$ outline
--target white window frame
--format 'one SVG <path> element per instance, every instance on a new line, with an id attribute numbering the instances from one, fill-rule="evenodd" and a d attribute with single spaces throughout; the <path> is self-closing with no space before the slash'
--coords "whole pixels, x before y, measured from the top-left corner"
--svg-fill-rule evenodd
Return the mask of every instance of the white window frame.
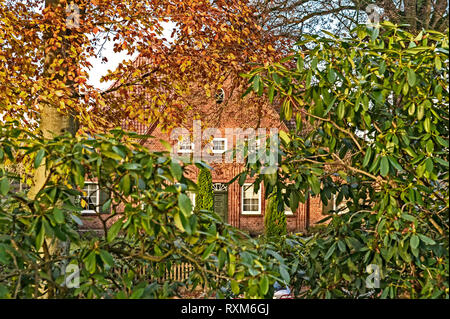
<path id="1" fill-rule="evenodd" d="M 258 211 L 244 211 L 244 203 L 245 187 L 247 187 L 252 185 L 254 184 L 246 183 L 248 184 L 244 184 L 241 188 L 241 214 L 244 215 L 261 215 L 261 188 L 259 188 L 259 190 L 257 194 L 259 198 L 258 199 Z"/>
<path id="2" fill-rule="evenodd" d="M 178 147 L 177 145 L 178 149 L 177 152 L 180 153 L 193 153 L 194 149 L 194 143 L 190 143 L 191 144 L 191 148 L 189 149 L 181 149 L 181 146 L 184 141 L 180 140 L 178 140 Z M 188 143 L 184 143 L 187 144 L 188 144 Z"/>
<path id="3" fill-rule="evenodd" d="M 221 154 L 225 153 L 228 149 L 227 140 L 227 138 L 213 138 L 213 140 L 211 142 L 211 150 L 213 154 Z M 224 143 L 224 150 L 215 150 L 214 147 L 214 141 L 223 141 Z"/>
<path id="4" fill-rule="evenodd" d="M 98 183 L 92 182 L 86 182 L 85 184 L 85 188 L 88 185 L 95 185 L 97 188 L 95 192 L 96 192 L 96 200 L 95 204 L 96 208 L 99 208 L 100 206 L 100 189 Z M 81 214 L 96 214 L 97 212 L 96 210 L 92 210 L 88 209 L 84 210 L 84 208 L 81 212 Z M 89 198 L 89 193 L 87 193 L 87 197 Z M 80 202 L 82 199 L 83 198 L 80 198 Z M 84 192 L 84 187 L 82 191 Z M 88 203 L 87 203 L 88 205 L 90 204 Z"/>

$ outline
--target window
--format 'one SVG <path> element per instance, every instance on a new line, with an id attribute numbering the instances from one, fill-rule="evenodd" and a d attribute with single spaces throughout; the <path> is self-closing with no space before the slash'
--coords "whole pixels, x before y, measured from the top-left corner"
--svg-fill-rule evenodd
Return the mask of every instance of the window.
<path id="1" fill-rule="evenodd" d="M 261 214 L 261 189 L 259 189 L 258 193 L 254 194 L 254 186 L 251 184 L 244 184 L 242 187 L 242 214 Z"/>
<path id="2" fill-rule="evenodd" d="M 218 90 L 215 95 L 216 102 L 217 104 L 221 104 L 224 101 L 225 97 L 225 93 L 223 89 L 222 88 Z"/>
<path id="3" fill-rule="evenodd" d="M 260 139 L 254 140 L 253 139 L 251 140 L 247 139 L 248 145 L 248 152 L 249 154 L 256 153 L 258 151 L 261 144 L 261 140 Z"/>
<path id="4" fill-rule="evenodd" d="M 212 153 L 216 154 L 220 154 L 225 152 L 227 149 L 227 139 L 225 138 L 214 138 L 212 141 Z"/>
<path id="5" fill-rule="evenodd" d="M 82 196 L 80 200 L 81 204 L 82 209 L 81 213 L 96 213 L 100 205 L 100 191 L 98 187 L 98 184 L 94 183 L 86 183 L 82 191 L 83 191 L 84 196 Z"/>
<path id="6" fill-rule="evenodd" d="M 191 143 L 189 139 L 185 139 L 187 140 L 179 140 L 178 143 L 178 153 L 192 153 L 194 148 L 194 143 Z"/>

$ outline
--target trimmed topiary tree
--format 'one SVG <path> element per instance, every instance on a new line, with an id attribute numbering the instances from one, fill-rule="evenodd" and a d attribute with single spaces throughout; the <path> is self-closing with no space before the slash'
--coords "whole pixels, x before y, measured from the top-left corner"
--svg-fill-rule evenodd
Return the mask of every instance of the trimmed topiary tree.
<path id="1" fill-rule="evenodd" d="M 265 232 L 266 238 L 271 239 L 278 238 L 283 235 L 286 235 L 287 231 L 287 225 L 286 218 L 285 214 L 283 210 L 279 208 L 279 202 L 277 197 L 278 196 L 274 195 L 269 198 L 267 202 L 266 213 L 264 218 Z"/>
<path id="2" fill-rule="evenodd" d="M 206 210 L 213 211 L 213 198 L 212 181 L 212 177 L 209 169 L 205 168 L 201 168 L 198 177 L 198 185 L 199 189 L 196 196 L 196 200 L 195 211 L 197 212 L 202 209 Z"/>

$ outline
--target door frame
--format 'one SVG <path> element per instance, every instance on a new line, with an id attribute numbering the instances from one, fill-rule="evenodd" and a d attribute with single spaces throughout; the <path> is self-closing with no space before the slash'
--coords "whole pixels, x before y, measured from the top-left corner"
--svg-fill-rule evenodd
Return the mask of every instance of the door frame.
<path id="1" fill-rule="evenodd" d="M 228 187 L 225 183 L 217 182 L 213 182 L 213 195 L 223 195 L 225 199 L 225 211 L 224 222 L 227 223 L 228 223 L 229 212 L 228 209 Z M 213 205 L 213 210 L 214 208 L 214 203 Z"/>

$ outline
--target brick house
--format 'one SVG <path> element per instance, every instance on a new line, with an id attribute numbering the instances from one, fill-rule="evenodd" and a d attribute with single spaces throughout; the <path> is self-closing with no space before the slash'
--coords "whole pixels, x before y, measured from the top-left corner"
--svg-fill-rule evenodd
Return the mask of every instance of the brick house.
<path id="1" fill-rule="evenodd" d="M 206 129 L 217 128 L 213 138 L 202 142 L 203 151 L 209 146 L 215 162 L 210 162 L 214 195 L 214 209 L 225 221 L 234 226 L 247 231 L 251 234 L 258 234 L 264 232 L 264 218 L 266 203 L 264 196 L 264 188 L 262 184 L 259 191 L 256 195 L 251 184 L 255 179 L 247 179 L 242 188 L 237 181 L 230 184 L 227 183 L 242 171 L 244 165 L 235 161 L 226 164 L 226 157 L 233 148 L 238 148 L 238 143 L 249 138 L 245 130 L 250 129 L 266 128 L 267 135 L 271 127 L 280 130 L 288 130 L 287 124 L 280 121 L 279 116 L 273 105 L 269 104 L 265 99 L 250 95 L 241 98 L 242 91 L 237 88 L 231 81 L 225 81 L 223 88 L 208 97 L 203 89 L 192 89 L 189 102 L 193 109 L 185 114 L 187 119 L 184 128 L 189 135 L 190 139 L 177 139 L 174 131 L 164 132 L 154 123 L 148 126 L 126 121 L 123 128 L 134 130 L 142 134 L 149 134 L 155 137 L 144 140 L 140 142 L 151 150 L 159 151 L 167 149 L 158 141 L 163 140 L 168 142 L 172 145 L 174 153 L 192 159 L 195 148 L 193 138 L 193 122 L 196 115 L 201 114 L 201 127 L 203 135 Z M 300 232 L 305 230 L 323 217 L 322 212 L 323 208 L 319 197 L 310 197 L 305 204 L 300 203 L 297 211 L 293 212 L 286 207 L 287 226 L 289 232 Z M 196 182 L 198 170 L 194 165 L 190 165 L 188 171 L 188 177 Z M 232 129 L 239 134 L 231 136 L 226 132 Z M 195 194 L 190 194 L 191 199 L 195 204 Z"/>
<path id="2" fill-rule="evenodd" d="M 280 120 L 277 110 L 263 98 L 250 94 L 242 98 L 242 90 L 230 80 L 226 80 L 220 89 L 207 96 L 204 89 L 193 85 L 187 102 L 191 108 L 184 114 L 185 122 L 182 128 L 188 133 L 188 138 L 179 139 L 173 131 L 163 131 L 156 121 L 147 126 L 126 118 L 123 122 L 122 128 L 144 134 L 151 135 L 155 137 L 142 140 L 142 144 L 155 151 L 168 150 L 159 140 L 167 141 L 172 147 L 174 154 L 192 159 L 197 147 L 204 150 L 209 146 L 210 154 L 214 155 L 214 164 L 210 162 L 214 195 L 214 209 L 227 223 L 253 234 L 261 234 L 264 230 L 264 218 L 266 207 L 266 201 L 264 197 L 264 185 L 260 187 L 259 192 L 255 194 L 251 185 L 254 179 L 247 179 L 242 188 L 237 181 L 227 184 L 242 171 L 244 165 L 235 160 L 227 163 L 226 157 L 233 149 L 237 149 L 242 141 L 250 140 L 246 130 L 266 128 L 266 133 L 269 134 L 269 129 L 288 130 L 289 123 L 285 123 Z M 286 207 L 287 226 L 289 232 L 300 232 L 304 231 L 323 217 L 322 212 L 323 208 L 319 197 L 309 197 L 305 204 L 300 203 L 297 211 L 293 212 Z M 194 120 L 201 120 L 202 131 L 213 128 L 217 129 L 213 137 L 202 141 L 202 145 L 196 146 L 192 138 Z M 97 204 L 92 201 L 101 202 L 102 192 L 96 188 L 94 183 L 86 185 L 85 190 L 88 194 L 93 207 Z M 95 221 L 96 217 L 93 208 L 85 212 L 85 228 L 99 228 L 100 224 Z M 197 181 L 198 168 L 194 165 L 188 165 L 187 178 Z M 231 136 L 227 135 L 227 129 L 238 133 Z M 195 194 L 190 193 L 191 200 L 195 205 Z"/>

